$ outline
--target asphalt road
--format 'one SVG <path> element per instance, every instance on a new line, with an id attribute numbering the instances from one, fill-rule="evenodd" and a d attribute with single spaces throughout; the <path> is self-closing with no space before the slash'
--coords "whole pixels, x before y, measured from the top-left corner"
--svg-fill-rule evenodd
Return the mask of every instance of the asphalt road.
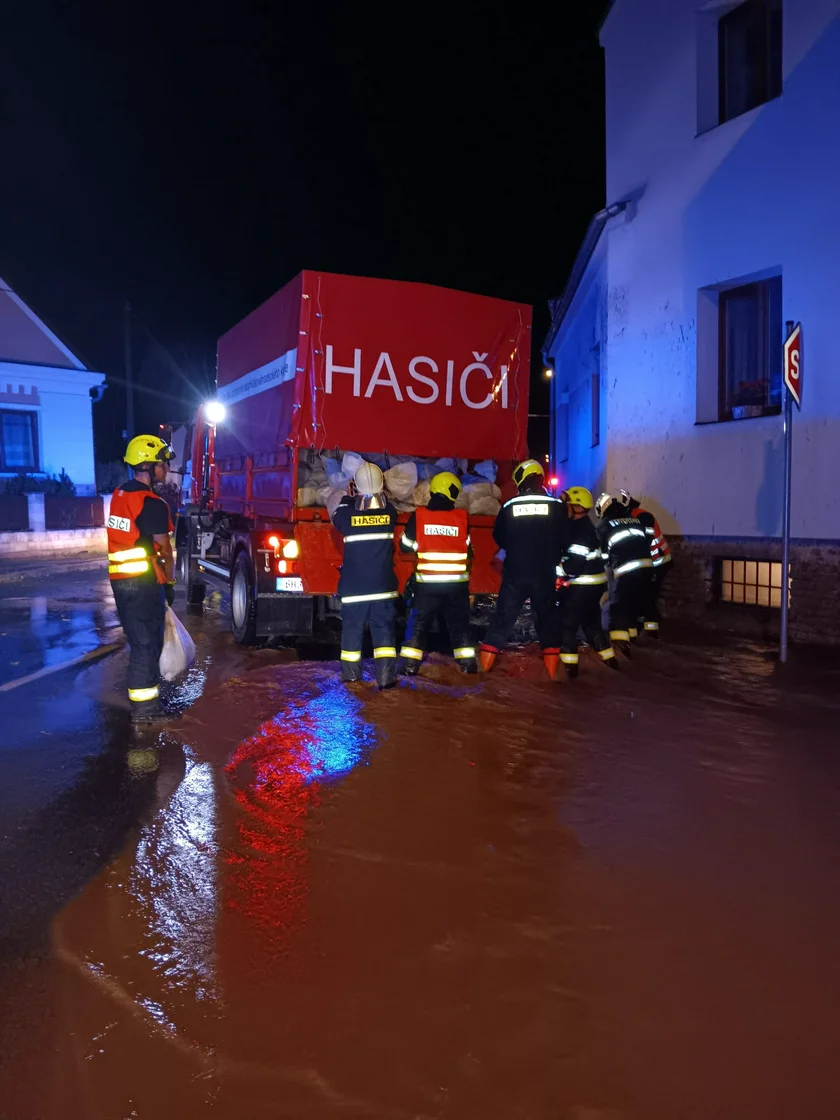
<path id="1" fill-rule="evenodd" d="M 226 633 L 225 602 L 215 595 L 201 614 L 181 613 L 197 640 L 198 662 L 167 699 L 182 714 L 164 734 L 134 734 L 124 706 L 124 652 L 0 691 L 0 1117 L 4 1120 L 157 1120 L 302 1117 L 602 1120 L 834 1120 L 840 1113 L 835 1054 L 840 1036 L 840 769 L 837 731 L 840 673 L 836 659 L 802 651 L 786 672 L 759 646 L 672 632 L 614 675 L 586 657 L 577 683 L 547 682 L 532 648 L 508 652 L 491 676 L 466 680 L 441 656 L 391 694 L 341 686 L 329 651 L 239 651 Z M 5 686 L 119 636 L 102 571 L 83 569 L 0 585 Z"/>

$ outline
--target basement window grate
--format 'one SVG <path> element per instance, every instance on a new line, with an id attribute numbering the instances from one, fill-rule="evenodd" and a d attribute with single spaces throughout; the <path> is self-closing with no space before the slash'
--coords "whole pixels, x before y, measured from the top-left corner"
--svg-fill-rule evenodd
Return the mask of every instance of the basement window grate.
<path id="1" fill-rule="evenodd" d="M 720 559 L 720 602 L 775 608 L 782 608 L 782 564 L 778 562 L 741 559 Z"/>

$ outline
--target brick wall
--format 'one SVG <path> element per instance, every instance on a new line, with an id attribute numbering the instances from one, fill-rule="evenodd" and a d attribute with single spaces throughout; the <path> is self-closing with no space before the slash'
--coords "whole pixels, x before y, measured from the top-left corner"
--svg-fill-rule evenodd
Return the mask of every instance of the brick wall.
<path id="1" fill-rule="evenodd" d="M 779 638 L 780 610 L 718 602 L 717 561 L 723 558 L 741 558 L 781 562 L 782 542 L 774 539 L 712 540 L 697 541 L 684 538 L 669 538 L 674 559 L 662 596 L 663 617 L 771 640 Z M 791 543 L 791 583 L 790 638 L 795 641 L 840 646 L 840 546 L 839 542 Z"/>
<path id="2" fill-rule="evenodd" d="M 46 553 L 93 552 L 106 553 L 106 535 L 104 529 L 0 533 L 0 557 L 14 557 L 39 556 Z"/>

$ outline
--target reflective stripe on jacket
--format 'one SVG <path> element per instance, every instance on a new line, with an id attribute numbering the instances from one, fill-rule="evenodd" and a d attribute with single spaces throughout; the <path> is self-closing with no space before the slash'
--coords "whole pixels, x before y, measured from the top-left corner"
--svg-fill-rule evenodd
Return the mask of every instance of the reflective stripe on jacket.
<path id="1" fill-rule="evenodd" d="M 556 574 L 574 586 L 592 586 L 603 585 L 607 583 L 606 571 L 596 528 L 588 516 L 570 520 L 568 526 L 568 540 L 564 548 L 563 555 Z"/>
<path id="2" fill-rule="evenodd" d="M 469 581 L 469 548 L 468 515 L 465 509 L 434 510 L 422 507 L 416 510 L 416 541 L 411 542 L 411 548 L 416 547 L 416 579 L 418 583 L 461 583 Z"/>
<path id="3" fill-rule="evenodd" d="M 153 574 L 157 583 L 165 584 L 167 580 L 157 556 L 157 546 L 151 541 L 142 539 L 137 521 L 147 500 L 164 502 L 148 489 L 127 491 L 118 488 L 113 494 L 106 526 L 108 553 L 108 573 L 111 580 L 141 577 Z M 167 508 L 169 532 L 173 531 L 171 519 Z"/>
<path id="4" fill-rule="evenodd" d="M 398 597 L 398 586 L 394 566 L 394 535 L 398 512 L 390 502 L 379 508 L 364 508 L 364 499 L 345 496 L 333 514 L 333 524 L 343 537 L 344 547 L 338 590 L 342 603 L 372 602 Z"/>
<path id="5" fill-rule="evenodd" d="M 648 540 L 653 567 L 658 567 L 671 561 L 672 557 L 669 544 L 654 514 L 640 506 L 632 510 L 632 516 L 636 517 L 644 527 Z"/>
<path id="6" fill-rule="evenodd" d="M 638 518 L 631 516 L 621 516 L 602 521 L 598 531 L 601 544 L 603 557 L 609 564 L 615 577 L 643 568 L 653 568 L 647 533 Z"/>

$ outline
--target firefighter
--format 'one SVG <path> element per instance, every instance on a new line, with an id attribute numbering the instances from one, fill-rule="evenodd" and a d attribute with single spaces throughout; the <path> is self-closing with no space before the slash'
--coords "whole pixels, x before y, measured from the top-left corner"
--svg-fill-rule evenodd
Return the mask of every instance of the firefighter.
<path id="1" fill-rule="evenodd" d="M 595 504 L 595 511 L 600 520 L 598 531 L 603 556 L 609 565 L 613 576 L 613 584 L 609 610 L 610 624 L 610 639 L 626 656 L 631 657 L 630 643 L 633 637 L 638 635 L 637 627 L 638 619 L 649 613 L 653 566 L 647 536 L 641 522 L 633 516 L 621 500 L 605 493 L 600 496 Z"/>
<path id="2" fill-rule="evenodd" d="M 639 520 L 645 530 L 653 563 L 652 587 L 650 593 L 648 615 L 640 620 L 646 634 L 655 639 L 659 639 L 660 622 L 659 601 L 664 583 L 670 569 L 669 565 L 673 561 L 669 544 L 654 514 L 642 507 L 639 502 L 626 491 L 622 489 L 619 498 L 632 515 Z"/>
<path id="3" fill-rule="evenodd" d="M 495 521 L 493 535 L 497 544 L 505 553 L 502 581 L 495 612 L 480 650 L 481 667 L 488 672 L 509 638 L 524 602 L 529 598 L 547 672 L 554 680 L 560 655 L 555 583 L 557 566 L 563 554 L 568 531 L 567 510 L 563 502 L 545 493 L 543 468 L 536 460 L 525 460 L 514 469 L 513 478 L 519 493 L 503 505 Z"/>
<path id="4" fill-rule="evenodd" d="M 441 472 L 430 480 L 430 503 L 411 514 L 400 542 L 401 551 L 415 553 L 416 566 L 412 581 L 413 597 L 401 653 L 403 674 L 410 676 L 417 675 L 426 650 L 429 632 L 438 616 L 444 621 L 456 662 L 464 673 L 477 673 L 476 651 L 470 635 L 470 609 L 469 586 L 471 553 L 467 510 L 455 508 L 455 502 L 462 489 L 461 481 L 452 472 Z"/>
<path id="5" fill-rule="evenodd" d="M 561 499 L 567 506 L 569 513 L 568 540 L 557 569 L 560 617 L 560 658 L 570 679 L 578 677 L 579 661 L 577 639 L 578 629 L 582 630 L 586 640 L 608 666 L 615 670 L 619 668 L 615 653 L 602 628 L 600 600 L 607 586 L 607 577 L 597 531 L 589 515 L 594 506 L 593 495 L 584 487 L 572 487 L 561 494 Z"/>
<path id="6" fill-rule="evenodd" d="M 160 718 L 159 681 L 159 661 L 163 646 L 166 605 L 174 600 L 173 556 L 170 535 L 174 530 L 166 501 L 153 493 L 153 485 L 165 482 L 169 461 L 175 457 L 171 447 L 157 436 L 140 434 L 128 443 L 124 459 L 134 477 L 113 492 L 107 523 L 108 570 L 119 619 L 130 647 L 128 670 L 128 692 L 132 721 L 143 722 Z"/>
<path id="7" fill-rule="evenodd" d="M 364 462 L 354 475 L 355 495 L 343 496 L 333 515 L 333 524 L 344 538 L 344 552 L 338 589 L 342 613 L 341 658 L 342 679 L 346 682 L 360 681 L 362 677 L 362 647 L 366 626 L 370 629 L 373 645 L 375 678 L 380 690 L 392 688 L 397 682 L 395 620 L 398 585 L 394 567 L 394 535 L 398 513 L 384 493 L 384 477 L 378 465 Z"/>

